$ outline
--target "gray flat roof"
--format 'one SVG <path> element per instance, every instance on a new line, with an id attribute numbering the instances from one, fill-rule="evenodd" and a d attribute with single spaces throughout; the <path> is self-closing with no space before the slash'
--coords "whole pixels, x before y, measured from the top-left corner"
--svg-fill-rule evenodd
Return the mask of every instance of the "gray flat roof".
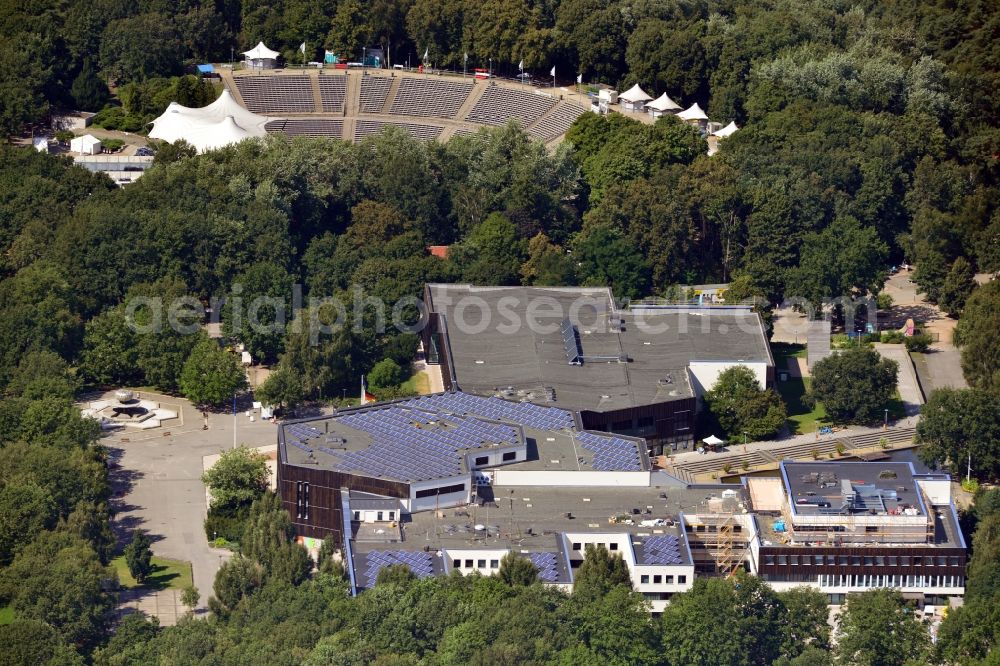
<path id="1" fill-rule="evenodd" d="M 845 503 L 845 491 L 854 493 L 851 513 L 872 513 L 890 515 L 907 510 L 916 511 L 916 515 L 927 515 L 927 509 L 916 485 L 911 464 L 907 462 L 786 462 L 781 465 L 785 488 L 798 515 L 816 515 L 840 511 Z"/>
<path id="2" fill-rule="evenodd" d="M 749 310 L 731 309 L 650 310 L 634 311 L 618 308 L 608 288 L 484 287 L 458 284 L 430 284 L 428 309 L 444 315 L 453 373 L 462 390 L 482 395 L 500 394 L 576 410 L 609 411 L 693 396 L 686 370 L 691 361 L 736 361 L 773 363 L 759 317 Z M 574 325 L 582 364 L 570 365 L 562 325 L 567 318 Z"/>

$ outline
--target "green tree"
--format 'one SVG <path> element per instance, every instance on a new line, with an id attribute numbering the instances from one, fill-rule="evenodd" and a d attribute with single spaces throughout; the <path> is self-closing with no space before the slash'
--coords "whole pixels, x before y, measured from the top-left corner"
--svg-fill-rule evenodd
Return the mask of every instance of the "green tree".
<path id="1" fill-rule="evenodd" d="M 0 124 L 0 131 L 5 137 L 20 132 L 25 124 L 41 120 L 49 110 L 49 103 L 46 98 L 44 88 L 47 79 L 43 66 L 33 58 L 30 52 L 12 40 L 6 40 L 0 48 Z"/>
<path id="2" fill-rule="evenodd" d="M 792 660 L 802 658 L 813 650 L 823 651 L 824 655 L 830 646 L 829 608 L 826 595 L 813 588 L 803 586 L 779 593 L 778 597 L 784 608 L 783 642 L 780 649 L 784 658 Z"/>
<path id="3" fill-rule="evenodd" d="M 133 533 L 130 543 L 125 547 L 124 556 L 130 573 L 138 584 L 142 585 L 152 571 L 152 559 L 151 542 L 148 536 L 142 531 L 137 529 Z"/>
<path id="4" fill-rule="evenodd" d="M 5 566 L 11 562 L 18 548 L 32 541 L 39 533 L 54 526 L 58 515 L 54 501 L 44 489 L 34 484 L 19 483 L 15 481 L 0 486 L 0 564 Z"/>
<path id="5" fill-rule="evenodd" d="M 366 46 L 370 30 L 366 22 L 364 6 L 356 0 L 346 0 L 337 4 L 337 8 L 332 19 L 330 30 L 326 38 L 326 47 L 331 51 L 339 55 L 342 59 L 353 60 L 361 58 L 362 47 Z"/>
<path id="6" fill-rule="evenodd" d="M 111 597 L 104 591 L 106 581 L 114 575 L 101 564 L 97 555 L 86 542 L 65 532 L 43 532 L 36 540 L 22 549 L 9 567 L 0 572 L 0 596 L 8 600 L 17 617 L 26 620 L 39 620 L 56 629 L 68 644 L 89 648 L 102 641 L 113 605 Z"/>
<path id="7" fill-rule="evenodd" d="M 917 425 L 917 440 L 921 445 L 918 452 L 921 459 L 930 466 L 947 468 L 960 477 L 965 474 L 968 460 L 972 461 L 973 477 L 983 482 L 994 482 L 1000 478 L 1000 416 L 996 408 L 996 396 L 980 389 L 960 389 L 942 388 L 932 392 L 921 409 L 921 418 Z"/>
<path id="8" fill-rule="evenodd" d="M 297 377 L 293 369 L 285 365 L 279 364 L 268 376 L 266 380 L 255 389 L 255 397 L 264 404 L 273 406 L 286 407 L 293 409 L 302 401 L 304 394 L 301 378 Z"/>
<path id="9" fill-rule="evenodd" d="M 509 551 L 501 560 L 498 575 L 503 582 L 512 587 L 519 586 L 526 586 L 534 584 L 538 579 L 538 570 L 530 560 Z"/>
<path id="10" fill-rule="evenodd" d="M 205 339 L 195 346 L 185 364 L 180 377 L 180 388 L 184 395 L 197 405 L 222 405 L 248 386 L 245 373 L 235 355 L 220 348 L 215 340 Z"/>
<path id="11" fill-rule="evenodd" d="M 48 666 L 83 666 L 86 662 L 60 635 L 53 627 L 42 621 L 31 619 L 17 619 L 12 622 L 0 626 L 0 652 L 5 666 L 31 666 L 44 663 Z"/>
<path id="12" fill-rule="evenodd" d="M 629 570 L 622 557 L 621 553 L 611 553 L 603 546 L 596 544 L 586 544 L 584 552 L 584 560 L 574 575 L 574 596 L 579 596 L 582 600 L 597 599 L 606 595 L 617 586 L 623 586 L 631 590 L 632 582 Z"/>
<path id="13" fill-rule="evenodd" d="M 120 307 L 105 311 L 86 323 L 84 338 L 84 347 L 79 371 L 89 380 L 100 385 L 130 385 L 139 378 L 137 363 L 137 337 Z"/>
<path id="14" fill-rule="evenodd" d="M 110 22 L 104 30 L 100 44 L 100 65 L 111 80 L 119 84 L 131 81 L 142 80 L 155 75 L 167 75 L 179 73 L 183 59 L 183 50 L 174 30 L 172 22 L 162 15 L 154 13 L 144 13 Z"/>
<path id="15" fill-rule="evenodd" d="M 214 596 L 209 599 L 209 609 L 214 613 L 225 618 L 234 610 L 241 600 L 256 593 L 262 585 L 263 577 L 263 569 L 260 564 L 240 555 L 236 555 L 222 565 L 216 575 L 213 586 Z"/>
<path id="16" fill-rule="evenodd" d="M 378 573 L 376 579 L 376 585 L 387 585 L 385 586 L 395 585 L 405 587 L 417 580 L 416 576 L 408 566 L 401 564 L 396 564 L 382 567 Z"/>
<path id="17" fill-rule="evenodd" d="M 210 508 L 214 511 L 231 513 L 241 507 L 250 506 L 266 492 L 268 481 L 268 472 L 265 455 L 246 447 L 225 450 L 217 462 L 203 474 L 202 481 L 210 490 L 212 499 Z"/>
<path id="18" fill-rule="evenodd" d="M 952 265 L 941 287 L 938 299 L 938 304 L 949 316 L 957 316 L 961 314 L 969 297 L 976 285 L 972 265 L 963 257 L 958 257 Z"/>
<path id="19" fill-rule="evenodd" d="M 396 361 L 386 358 L 377 363 L 368 374 L 367 378 L 370 385 L 375 388 L 385 388 L 397 386 L 406 380 L 406 374 Z"/>
<path id="20" fill-rule="evenodd" d="M 529 258 L 521 265 L 520 272 L 523 283 L 541 286 L 569 286 L 575 283 L 575 273 L 572 257 L 560 246 L 553 244 L 544 233 L 540 232 L 529 241 L 527 254 Z"/>
<path id="21" fill-rule="evenodd" d="M 265 492 L 262 496 L 253 501 L 240 545 L 241 554 L 259 563 L 267 570 L 272 569 L 280 559 L 281 547 L 290 542 L 295 533 L 288 513 L 282 506 L 280 498 L 272 492 Z"/>
<path id="22" fill-rule="evenodd" d="M 726 369 L 719 375 L 714 386 L 704 396 L 705 403 L 710 412 L 716 417 L 731 441 L 737 441 L 744 433 L 752 440 L 764 439 L 771 436 L 783 427 L 786 419 L 786 410 L 783 402 L 776 392 L 771 389 L 761 389 L 754 372 L 745 366 L 735 366 Z"/>
<path id="23" fill-rule="evenodd" d="M 181 602 L 192 614 L 197 607 L 200 599 L 200 594 L 198 588 L 192 585 L 184 588 L 181 597 Z"/>
<path id="24" fill-rule="evenodd" d="M 90 60 L 86 58 L 79 73 L 72 83 L 71 94 L 78 109 L 88 111 L 98 111 L 104 107 L 109 97 L 109 92 L 107 86 L 98 76 Z"/>
<path id="25" fill-rule="evenodd" d="M 617 298 L 637 298 L 647 293 L 649 286 L 649 268 L 641 254 L 616 231 L 608 227 L 600 226 L 586 231 L 578 237 L 575 244 L 574 255 L 579 263 L 578 271 L 581 277 L 581 283 L 588 286 L 610 286 Z"/>
<path id="26" fill-rule="evenodd" d="M 254 359 L 265 362 L 274 360 L 280 352 L 286 324 L 290 318 L 291 276 L 282 268 L 270 262 L 261 262 L 253 265 L 234 279 L 232 296 L 228 298 L 223 309 L 223 332 L 228 337 L 243 343 Z"/>
<path id="27" fill-rule="evenodd" d="M 994 280 L 973 291 L 966 303 L 964 311 L 955 331 L 955 342 L 960 347 L 962 368 L 965 378 L 971 386 L 986 389 L 1000 389 L 1000 337 L 996 333 L 1000 328 L 1000 280 Z"/>
<path id="28" fill-rule="evenodd" d="M 930 645 L 930 636 L 915 609 L 906 603 L 898 591 L 887 589 L 877 589 L 861 593 L 850 594 L 839 620 L 836 644 L 837 663 L 853 666 L 901 666 L 924 657 Z"/>
<path id="29" fill-rule="evenodd" d="M 895 391 L 898 368 L 896 362 L 882 357 L 872 349 L 860 347 L 834 354 L 818 362 L 812 370 L 812 392 L 816 399 L 821 401 L 830 417 L 837 423 L 855 423 L 868 424 L 878 422 Z"/>
<path id="30" fill-rule="evenodd" d="M 874 228 L 864 228 L 855 218 L 839 217 L 829 226 L 817 233 L 807 234 L 803 239 L 799 265 L 789 273 L 787 293 L 808 299 L 818 312 L 822 306 L 825 299 L 859 296 L 879 293 L 887 276 L 885 265 L 888 249 Z"/>
<path id="31" fill-rule="evenodd" d="M 491 213 L 486 219 L 472 230 L 462 243 L 452 246 L 449 252 L 449 260 L 461 268 L 463 279 L 475 284 L 486 284 L 509 285 L 518 283 L 519 268 L 523 260 L 523 243 L 517 236 L 517 229 L 511 221 L 499 213 Z"/>

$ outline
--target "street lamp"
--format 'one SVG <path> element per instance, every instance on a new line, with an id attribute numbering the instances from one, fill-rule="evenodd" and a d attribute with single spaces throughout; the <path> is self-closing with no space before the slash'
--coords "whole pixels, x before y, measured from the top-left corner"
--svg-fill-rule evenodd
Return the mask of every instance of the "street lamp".
<path id="1" fill-rule="evenodd" d="M 489 78 L 493 79 L 492 78 L 492 58 L 489 58 Z"/>
<path id="2" fill-rule="evenodd" d="M 743 449 L 744 453 L 746 452 L 747 438 L 747 433 L 745 430 L 743 433 Z"/>
<path id="3" fill-rule="evenodd" d="M 884 430 L 887 429 L 888 415 L 888 409 L 884 409 Z"/>

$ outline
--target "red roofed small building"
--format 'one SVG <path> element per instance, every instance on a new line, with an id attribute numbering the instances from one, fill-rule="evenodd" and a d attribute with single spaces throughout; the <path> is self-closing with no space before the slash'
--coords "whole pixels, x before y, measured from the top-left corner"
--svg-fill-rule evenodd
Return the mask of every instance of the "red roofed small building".
<path id="1" fill-rule="evenodd" d="M 448 255 L 449 246 L 445 245 L 432 245 L 427 247 L 431 255 L 439 258 L 446 259 Z"/>

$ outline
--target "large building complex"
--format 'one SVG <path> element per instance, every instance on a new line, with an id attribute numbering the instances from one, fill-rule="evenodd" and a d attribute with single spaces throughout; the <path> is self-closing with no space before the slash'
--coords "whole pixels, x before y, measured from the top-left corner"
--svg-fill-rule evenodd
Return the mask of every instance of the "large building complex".
<path id="1" fill-rule="evenodd" d="M 578 414 L 581 427 L 645 438 L 652 453 L 687 448 L 693 443 L 697 399 L 714 385 L 720 371 L 737 364 L 752 368 L 763 387 L 773 381 L 773 361 L 760 318 L 748 305 L 637 305 L 619 308 L 609 288 L 484 287 L 452 284 L 430 284 L 424 289 L 429 322 L 422 333 L 429 363 L 440 363 L 445 387 L 470 393 L 560 407 Z"/>

